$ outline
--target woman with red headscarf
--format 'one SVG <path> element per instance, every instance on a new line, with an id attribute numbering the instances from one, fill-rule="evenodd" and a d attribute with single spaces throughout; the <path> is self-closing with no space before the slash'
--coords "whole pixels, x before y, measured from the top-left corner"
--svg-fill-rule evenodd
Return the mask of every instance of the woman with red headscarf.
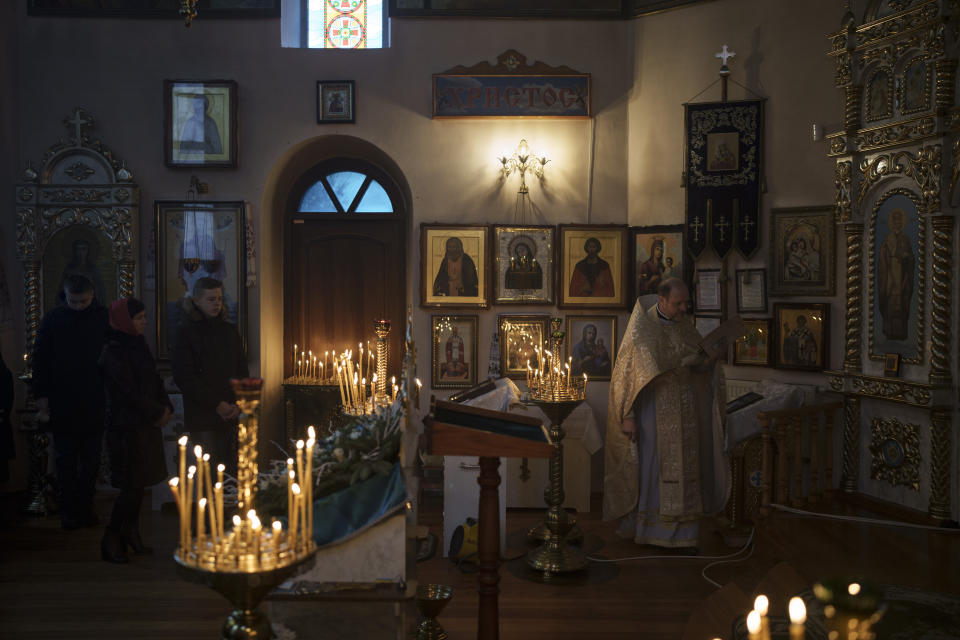
<path id="1" fill-rule="evenodd" d="M 153 550 L 144 546 L 139 531 L 139 515 L 145 488 L 163 480 L 167 474 L 164 456 L 161 427 L 170 419 L 172 407 L 156 368 L 154 359 L 143 336 L 147 323 L 144 304 L 134 297 L 114 301 L 109 310 L 110 330 L 99 362 L 106 386 L 107 446 L 110 460 L 112 485 L 121 490 L 114 505 L 110 521 L 101 543 L 101 555 L 104 560 L 119 563 L 128 563 L 127 545 L 137 554 L 149 553 Z"/>

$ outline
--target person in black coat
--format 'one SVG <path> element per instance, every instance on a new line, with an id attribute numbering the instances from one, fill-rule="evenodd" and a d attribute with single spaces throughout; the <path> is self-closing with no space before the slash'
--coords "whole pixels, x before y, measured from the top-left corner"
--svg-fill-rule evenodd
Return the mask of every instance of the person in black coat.
<path id="1" fill-rule="evenodd" d="M 191 440 L 201 445 L 216 464 L 224 463 L 232 474 L 237 467 L 237 421 L 239 411 L 230 383 L 230 378 L 248 378 L 249 372 L 241 338 L 234 325 L 226 321 L 222 282 L 212 278 L 201 278 L 195 284 L 192 296 L 184 299 L 183 318 L 176 335 L 172 357 L 173 378 L 183 395 L 185 429 L 189 434 Z"/>
<path id="2" fill-rule="evenodd" d="M 2 354 L 0 352 L 0 482 L 7 482 L 10 478 L 9 463 L 15 456 L 12 423 L 13 423 L 12 410 L 14 399 L 14 389 L 13 376 L 4 361 Z"/>
<path id="3" fill-rule="evenodd" d="M 95 298 L 93 282 L 81 274 L 70 274 L 64 281 L 65 304 L 51 309 L 42 319 L 34 348 L 33 365 L 34 390 L 37 397 L 38 420 L 53 436 L 59 492 L 61 521 L 64 530 L 96 525 L 99 520 L 93 510 L 93 498 L 100 461 L 104 421 L 104 396 L 103 383 L 97 363 L 104 344 L 108 324 L 107 311 Z"/>
<path id="4" fill-rule="evenodd" d="M 104 560 L 120 563 L 127 563 L 126 545 L 138 554 L 153 552 L 144 546 L 139 531 L 139 515 L 145 488 L 163 480 L 167 474 L 161 430 L 171 416 L 172 406 L 164 389 L 163 381 L 157 373 L 154 359 L 143 336 L 147 321 L 144 304 L 135 298 L 117 300 L 111 305 L 109 316 L 111 329 L 99 361 L 106 388 L 106 439 L 113 486 L 121 490 L 114 504 L 110 520 L 101 543 L 101 553 Z"/>

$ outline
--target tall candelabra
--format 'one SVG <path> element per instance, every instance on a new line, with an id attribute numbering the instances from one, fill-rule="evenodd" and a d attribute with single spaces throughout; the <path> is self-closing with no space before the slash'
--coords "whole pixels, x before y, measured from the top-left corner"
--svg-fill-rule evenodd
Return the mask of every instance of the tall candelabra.
<path id="1" fill-rule="evenodd" d="M 259 602 L 274 587 L 306 567 L 316 550 L 313 540 L 312 513 L 312 464 L 315 435 L 312 431 L 307 442 L 298 442 L 295 472 L 292 459 L 288 461 L 288 526 L 286 532 L 278 520 L 265 528 L 254 508 L 258 479 L 257 442 L 261 379 L 231 380 L 241 413 L 238 434 L 237 514 L 232 517 L 232 529 L 226 529 L 223 499 L 223 463 L 217 466 L 217 483 L 213 483 L 210 457 L 198 445 L 193 449 L 197 464 L 187 467 L 187 436 L 179 439 L 179 475 L 168 481 L 180 513 L 180 539 L 174 558 L 182 578 L 211 587 L 229 600 L 235 607 L 223 626 L 222 639 L 272 638 L 268 617 L 256 609 Z"/>
<path id="2" fill-rule="evenodd" d="M 551 334 L 552 350 L 538 350 L 540 368 L 536 369 L 529 366 L 527 380 L 531 399 L 551 421 L 550 433 L 555 450 L 549 464 L 550 485 L 545 494 L 547 509 L 544 521 L 529 531 L 530 536 L 543 541 L 542 545 L 527 554 L 527 565 L 548 574 L 580 570 L 586 566 L 586 555 L 578 548 L 568 543 L 583 536 L 575 525 L 575 519 L 562 508 L 564 499 L 563 480 L 563 440 L 565 433 L 561 424 L 579 404 L 583 402 L 587 377 L 571 376 L 572 361 L 563 363 L 559 355 L 565 333 L 560 330 L 561 318 L 552 318 Z"/>
<path id="3" fill-rule="evenodd" d="M 386 384 L 387 367 L 389 346 L 387 340 L 391 327 L 391 322 L 385 319 L 381 319 L 374 322 L 377 339 L 376 348 L 376 400 L 379 402 L 386 402 L 388 392 Z"/>

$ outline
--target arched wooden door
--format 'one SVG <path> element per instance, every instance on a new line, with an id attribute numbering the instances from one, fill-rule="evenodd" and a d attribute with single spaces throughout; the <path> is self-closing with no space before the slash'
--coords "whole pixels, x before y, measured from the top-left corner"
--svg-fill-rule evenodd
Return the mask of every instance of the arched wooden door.
<path id="1" fill-rule="evenodd" d="M 291 193 L 288 209 L 285 260 L 285 297 L 284 314 L 285 378 L 294 374 L 294 344 L 301 350 L 309 349 L 321 360 L 327 351 L 358 350 L 359 343 L 375 345 L 374 320 L 385 318 L 391 321 L 389 375 L 398 375 L 406 316 L 405 281 L 406 249 L 406 218 L 400 191 L 389 175 L 373 165 L 354 159 L 334 159 L 323 162 L 304 175 Z"/>

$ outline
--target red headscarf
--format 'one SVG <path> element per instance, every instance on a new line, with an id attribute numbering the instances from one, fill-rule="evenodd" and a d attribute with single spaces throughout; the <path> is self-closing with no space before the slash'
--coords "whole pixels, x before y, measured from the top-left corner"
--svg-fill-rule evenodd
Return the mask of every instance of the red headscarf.
<path id="1" fill-rule="evenodd" d="M 124 298 L 113 302 L 110 307 L 109 314 L 109 325 L 114 329 L 132 336 L 137 336 L 138 334 L 133 324 L 129 311 L 128 302 L 129 298 Z"/>

